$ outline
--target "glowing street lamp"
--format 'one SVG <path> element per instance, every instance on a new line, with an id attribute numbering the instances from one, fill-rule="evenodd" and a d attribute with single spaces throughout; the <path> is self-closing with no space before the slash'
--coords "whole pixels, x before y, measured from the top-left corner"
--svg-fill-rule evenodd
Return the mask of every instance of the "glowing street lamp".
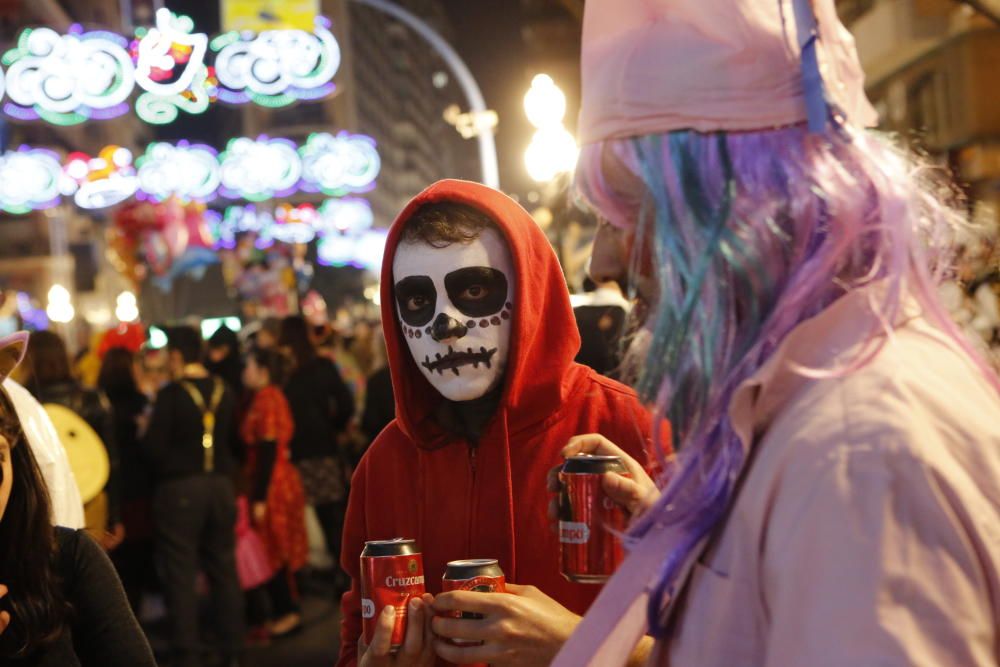
<path id="1" fill-rule="evenodd" d="M 534 127 L 541 129 L 555 125 L 561 125 L 566 111 L 566 97 L 549 75 L 539 74 L 532 79 L 531 87 L 524 96 L 524 107 L 527 117 Z"/>
<path id="2" fill-rule="evenodd" d="M 539 74 L 533 78 L 531 86 L 524 98 L 524 108 L 528 119 L 536 129 L 531 141 L 525 152 L 525 165 L 530 176 L 537 182 L 547 182 L 562 173 L 571 172 L 575 167 L 579 153 L 579 149 L 574 138 L 563 125 L 566 109 L 566 97 L 549 75 Z"/>
<path id="3" fill-rule="evenodd" d="M 136 297 L 132 292 L 124 291 L 117 296 L 116 302 L 115 315 L 120 322 L 132 322 L 138 319 L 139 314 Z"/>
<path id="4" fill-rule="evenodd" d="M 71 302 L 71 296 L 67 289 L 58 283 L 52 286 L 48 293 L 48 303 L 46 309 L 46 313 L 51 321 L 59 323 L 68 323 L 72 321 L 75 315 L 75 310 Z"/>

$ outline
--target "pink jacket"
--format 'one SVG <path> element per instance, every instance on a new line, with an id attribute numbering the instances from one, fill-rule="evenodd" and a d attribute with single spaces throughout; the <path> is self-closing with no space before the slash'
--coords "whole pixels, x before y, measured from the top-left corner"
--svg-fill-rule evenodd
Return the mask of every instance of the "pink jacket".
<path id="1" fill-rule="evenodd" d="M 676 667 L 996 666 L 1000 661 L 1000 397 L 950 339 L 912 310 L 898 321 L 891 340 L 868 365 L 841 377 L 809 378 L 795 371 L 796 364 L 811 368 L 837 368 L 854 359 L 874 318 L 866 300 L 871 294 L 863 290 L 846 296 L 793 331 L 768 363 L 739 389 L 730 406 L 731 419 L 752 453 L 729 518 L 690 567 L 687 581 L 671 611 L 670 631 L 655 662 Z M 596 622 L 618 627 L 611 637 L 588 641 L 582 627 L 556 664 L 620 665 L 644 628 L 643 596 Z M 665 533 L 641 543 L 622 567 L 622 584 L 638 592 L 650 578 L 669 538 Z M 600 597 L 591 613 L 605 613 Z"/>

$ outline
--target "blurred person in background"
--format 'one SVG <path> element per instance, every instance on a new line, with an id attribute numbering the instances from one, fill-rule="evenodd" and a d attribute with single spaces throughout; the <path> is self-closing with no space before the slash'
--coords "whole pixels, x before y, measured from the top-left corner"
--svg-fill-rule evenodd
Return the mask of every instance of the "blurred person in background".
<path id="1" fill-rule="evenodd" d="M 243 391 L 243 364 L 240 352 L 240 341 L 237 333 L 225 326 L 220 326 L 208 340 L 207 351 L 205 366 L 211 374 L 219 377 L 225 381 L 233 391 L 238 401 L 242 399 Z"/>
<path id="2" fill-rule="evenodd" d="M 63 406 L 82 418 L 99 437 L 107 453 L 110 468 L 108 481 L 102 494 L 87 504 L 85 511 L 87 518 L 87 528 L 105 549 L 112 550 L 120 544 L 124 536 L 124 527 L 121 516 L 121 479 L 120 458 L 116 440 L 111 404 L 102 392 L 84 387 L 71 375 L 70 361 L 64 341 L 59 335 L 51 331 L 38 331 L 31 334 L 28 352 L 24 365 L 28 378 L 25 385 L 42 404 L 54 404 Z"/>
<path id="3" fill-rule="evenodd" d="M 138 387 L 149 399 L 153 399 L 159 390 L 171 380 L 167 360 L 167 354 L 165 350 L 146 347 L 140 351 L 137 379 Z"/>
<path id="4" fill-rule="evenodd" d="M 0 391 L 0 664 L 30 667 L 156 667 L 152 652 L 130 608 L 112 566 L 105 554 L 85 532 L 53 526 L 47 489 L 31 448 L 25 441 L 25 433 L 6 391 Z M 0 378 L 5 377 L 21 356 L 28 335 L 22 333 L 0 340 Z"/>
<path id="5" fill-rule="evenodd" d="M 242 437 L 247 446 L 245 469 L 253 523 L 265 543 L 274 577 L 266 585 L 248 593 L 248 604 L 251 614 L 251 625 L 258 625 L 265 621 L 272 637 L 287 636 L 301 627 L 301 611 L 294 587 L 294 575 L 306 565 L 308 549 L 305 521 L 305 497 L 298 471 L 290 461 L 289 446 L 295 428 L 290 407 L 280 387 L 284 378 L 286 361 L 277 350 L 253 349 L 248 356 L 244 375 L 245 385 L 254 395 L 240 426 Z"/>
<path id="6" fill-rule="evenodd" d="M 253 338 L 253 342 L 254 346 L 260 349 L 272 349 L 277 347 L 281 332 L 281 319 L 274 317 L 268 317 L 260 322 L 260 325 Z"/>
<path id="7" fill-rule="evenodd" d="M 618 288 L 612 283 L 599 286 L 588 277 L 584 282 L 584 292 L 582 302 L 573 308 L 574 314 L 581 337 L 581 346 L 576 358 L 576 362 L 590 367 L 602 375 L 613 376 L 620 363 L 621 339 L 624 329 L 627 303 Z"/>
<path id="8" fill-rule="evenodd" d="M 362 433 L 365 438 L 365 446 L 369 445 L 376 437 L 395 417 L 395 405 L 390 371 L 387 358 L 385 339 L 381 324 L 377 324 L 372 330 L 371 341 L 372 351 L 371 355 L 373 371 L 367 378 L 363 409 L 360 424 Z M 355 465 L 364 451 L 356 455 Z"/>
<path id="9" fill-rule="evenodd" d="M 232 478 L 237 470 L 235 400 L 232 391 L 222 379 L 211 376 L 202 362 L 203 343 L 199 330 L 182 325 L 168 332 L 168 358 L 172 380 L 157 394 L 143 446 L 154 475 L 153 512 L 155 531 L 155 556 L 166 597 L 171 633 L 172 667 L 198 667 L 203 664 L 199 636 L 197 577 L 200 566 L 209 581 L 213 608 L 213 629 L 224 664 L 240 664 L 243 644 L 243 598 L 236 572 L 235 543 L 236 500 Z"/>
<path id="10" fill-rule="evenodd" d="M 329 554 L 336 564 L 339 560 L 342 526 L 346 508 L 349 458 L 341 444 L 341 437 L 354 412 L 354 401 L 335 364 L 329 359 L 318 356 L 310 338 L 308 325 L 302 316 L 288 316 L 282 323 L 280 345 L 292 358 L 292 371 L 283 389 L 291 407 L 295 430 L 290 446 L 292 460 L 298 468 L 305 491 L 307 503 L 313 506 L 323 532 Z"/>
<path id="11" fill-rule="evenodd" d="M 111 555 L 133 609 L 138 614 L 144 592 L 152 588 L 153 572 L 153 531 L 151 511 L 151 489 L 152 475 L 142 451 L 140 439 L 140 423 L 149 403 L 145 394 L 139 390 L 136 380 L 136 361 L 130 350 L 116 346 L 105 353 L 98 379 L 98 387 L 107 396 L 112 408 L 114 435 L 120 458 L 121 496 L 121 514 L 124 527 L 124 541 Z"/>

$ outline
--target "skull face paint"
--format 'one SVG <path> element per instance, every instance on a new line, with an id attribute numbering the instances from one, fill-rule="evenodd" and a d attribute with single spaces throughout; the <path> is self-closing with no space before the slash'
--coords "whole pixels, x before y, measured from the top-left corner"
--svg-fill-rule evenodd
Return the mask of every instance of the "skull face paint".
<path id="1" fill-rule="evenodd" d="M 513 265 L 507 245 L 498 231 L 487 227 L 477 239 L 469 243 L 455 243 L 439 248 L 420 242 L 403 242 L 398 246 L 393 263 L 394 293 L 403 335 L 413 357 L 424 376 L 446 398 L 454 402 L 478 399 L 499 385 L 507 364 L 513 313 L 514 276 Z"/>

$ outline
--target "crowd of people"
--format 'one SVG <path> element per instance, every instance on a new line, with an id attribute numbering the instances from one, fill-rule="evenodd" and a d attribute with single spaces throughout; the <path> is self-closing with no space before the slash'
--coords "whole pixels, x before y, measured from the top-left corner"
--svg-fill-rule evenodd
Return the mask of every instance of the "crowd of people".
<path id="1" fill-rule="evenodd" d="M 394 416 L 391 387 L 379 387 L 383 369 L 370 367 L 385 355 L 365 348 L 381 344 L 369 326 L 360 326 L 352 341 L 296 316 L 267 322 L 245 338 L 222 326 L 205 342 L 198 327 L 169 327 L 166 349 L 111 347 L 70 357 L 65 341 L 52 330 L 31 333 L 25 358 L 13 375 L 41 404 L 64 406 L 92 430 L 108 461 L 107 481 L 93 498 L 84 498 L 84 525 L 92 540 L 111 558 L 130 610 L 139 617 L 158 596 L 165 600 L 173 665 L 200 665 L 205 648 L 199 604 L 199 573 L 204 573 L 213 607 L 209 631 L 218 656 L 236 661 L 246 644 L 291 636 L 300 628 L 299 579 L 309 560 L 306 507 L 315 513 L 329 560 L 337 563 L 351 472 L 371 439 Z M 99 356 L 96 382 L 89 386 L 79 362 L 91 354 Z M 347 587 L 346 578 L 335 569 L 331 574 L 337 596 Z M 365 392 L 366 373 L 374 377 L 375 393 Z M 350 385 L 342 378 L 341 365 L 350 365 Z M 98 664 L 140 664 L 109 661 Z"/>

